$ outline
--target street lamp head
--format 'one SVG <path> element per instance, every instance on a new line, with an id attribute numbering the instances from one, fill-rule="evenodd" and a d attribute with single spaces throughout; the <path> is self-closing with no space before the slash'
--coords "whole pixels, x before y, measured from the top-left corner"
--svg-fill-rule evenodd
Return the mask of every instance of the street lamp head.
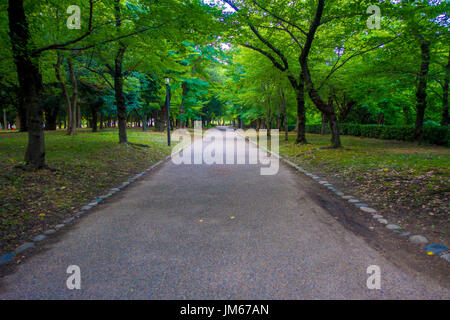
<path id="1" fill-rule="evenodd" d="M 165 82 L 168 86 L 170 83 L 170 78 L 166 77 L 165 80 Z"/>

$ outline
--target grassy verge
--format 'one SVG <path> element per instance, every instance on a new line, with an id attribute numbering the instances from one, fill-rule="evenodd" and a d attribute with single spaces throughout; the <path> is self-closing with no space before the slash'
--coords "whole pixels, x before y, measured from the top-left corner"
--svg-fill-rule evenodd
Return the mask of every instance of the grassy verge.
<path id="1" fill-rule="evenodd" d="M 48 166 L 58 169 L 56 173 L 47 170 L 28 172 L 13 168 L 23 160 L 27 138 L 25 133 L 1 133 L 0 138 L 0 254 L 9 252 L 22 242 L 30 240 L 30 236 L 38 234 L 54 226 L 75 212 L 83 205 L 108 191 L 112 187 L 116 187 L 127 178 L 139 173 L 169 154 L 170 150 L 166 144 L 166 134 L 149 131 L 128 130 L 128 138 L 130 142 L 149 145 L 151 148 L 143 148 L 127 145 L 118 145 L 118 130 L 111 129 L 95 133 L 85 130 L 80 130 L 75 137 L 66 136 L 64 131 L 46 132 L 46 156 Z"/>
<path id="2" fill-rule="evenodd" d="M 340 189 L 353 195 L 383 211 L 388 220 L 406 227 L 411 232 L 424 234 L 432 240 L 443 242 L 450 246 L 449 240 L 450 214 L 449 210 L 450 196 L 450 148 L 427 145 L 419 146 L 413 143 L 389 140 L 383 140 L 346 136 L 342 136 L 343 149 L 323 149 L 330 145 L 330 136 L 324 135 L 308 134 L 307 138 L 309 143 L 305 145 L 299 145 L 295 143 L 295 135 L 290 135 L 290 142 L 280 141 L 280 153 L 310 171 L 325 177 Z"/>

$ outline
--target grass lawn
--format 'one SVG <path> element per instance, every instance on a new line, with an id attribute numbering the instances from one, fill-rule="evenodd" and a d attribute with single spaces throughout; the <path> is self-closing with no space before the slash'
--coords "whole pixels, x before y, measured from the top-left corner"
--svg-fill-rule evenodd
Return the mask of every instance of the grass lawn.
<path id="1" fill-rule="evenodd" d="M 450 148 L 433 146 L 428 145 L 420 146 L 413 143 L 389 140 L 382 140 L 348 136 L 341 136 L 344 148 L 338 149 L 322 149 L 330 145 L 330 135 L 307 134 L 307 139 L 309 143 L 305 145 L 299 145 L 295 143 L 295 134 L 291 134 L 289 143 L 284 141 L 284 137 L 280 136 L 280 153 L 310 171 L 326 178 L 339 188 L 355 196 L 381 210 L 391 223 L 397 223 L 414 233 L 421 232 L 432 240 L 443 242 L 450 246 L 449 240 L 450 214 L 449 210 L 450 190 Z"/>
<path id="2" fill-rule="evenodd" d="M 73 137 L 65 135 L 65 131 L 46 132 L 46 154 L 47 164 L 58 170 L 54 172 L 47 170 L 35 172 L 26 172 L 14 167 L 23 161 L 27 139 L 27 133 L 0 133 L 0 254 L 9 252 L 22 243 L 30 240 L 30 235 L 36 235 L 54 226 L 77 211 L 82 206 L 99 196 L 107 193 L 110 188 L 118 186 L 126 179 L 149 167 L 170 153 L 165 133 L 147 132 L 137 129 L 128 129 L 128 138 L 130 142 L 149 145 L 150 149 L 118 144 L 118 131 L 114 129 L 106 129 L 95 134 L 83 128 Z"/>

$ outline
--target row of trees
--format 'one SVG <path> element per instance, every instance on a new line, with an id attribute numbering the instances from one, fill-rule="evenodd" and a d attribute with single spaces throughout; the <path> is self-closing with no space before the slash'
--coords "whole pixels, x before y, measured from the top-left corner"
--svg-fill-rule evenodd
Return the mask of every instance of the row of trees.
<path id="1" fill-rule="evenodd" d="M 17 114 L 22 131 L 28 131 L 28 143 L 25 160 L 32 169 L 46 168 L 44 129 L 51 130 L 63 125 L 72 136 L 84 121 L 93 128 L 118 125 L 120 143 L 129 143 L 126 132 L 127 124 L 132 121 L 144 128 L 152 124 L 162 131 L 167 125 L 165 78 L 171 78 L 171 113 L 174 126 L 187 126 L 195 119 L 203 119 L 205 126 L 214 119 L 226 117 L 237 125 L 283 129 L 287 131 L 296 126 L 298 143 L 306 143 L 306 123 L 329 123 L 333 147 L 341 147 L 339 122 L 415 125 L 415 140 L 422 141 L 424 120 L 431 120 L 444 126 L 448 124 L 449 43 L 448 38 L 449 19 L 446 14 L 446 0 L 403 0 L 379 1 L 374 8 L 369 1 L 337 0 L 307 0 L 301 1 L 279 0 L 170 0 L 149 2 L 140 0 L 79 0 L 80 17 L 69 0 L 30 1 L 8 0 L 0 4 L 0 24 L 9 27 L 0 29 L 0 68 L 0 106 L 3 112 L 3 123 L 11 122 Z M 376 7 L 380 9 L 380 26 L 378 20 Z"/>
<path id="2" fill-rule="evenodd" d="M 211 99 L 208 95 L 214 65 L 227 59 L 214 44 L 223 26 L 219 23 L 220 11 L 200 0 L 177 1 L 173 0 L 151 2 L 136 0 L 90 0 L 78 1 L 80 16 L 73 8 L 71 1 L 58 0 L 42 2 L 38 1 L 10 0 L 1 4 L 0 19 L 2 25 L 10 27 L 1 29 L 1 57 L 0 62 L 3 72 L 0 78 L 2 108 L 8 112 L 14 109 L 20 119 L 21 130 L 28 132 L 28 143 L 25 160 L 32 169 L 46 168 L 45 155 L 44 129 L 55 129 L 58 124 L 64 122 L 69 135 L 74 135 L 85 119 L 93 127 L 118 124 L 120 143 L 128 143 L 126 131 L 128 121 L 137 121 L 143 125 L 157 123 L 161 129 L 167 125 L 164 78 L 171 78 L 173 116 L 182 127 L 189 119 L 202 118 L 206 121 L 222 114 L 222 104 L 210 103 Z"/>
<path id="3" fill-rule="evenodd" d="M 306 122 L 325 121 L 330 125 L 333 147 L 340 147 L 339 122 L 378 123 L 401 125 L 415 124 L 415 140 L 422 141 L 424 119 L 432 120 L 444 126 L 448 124 L 449 43 L 448 38 L 449 19 L 446 14 L 446 1 L 377 1 L 381 14 L 380 29 L 369 28 L 374 17 L 366 11 L 371 5 L 371 1 L 339 1 L 309 0 L 292 2 L 288 0 L 223 0 L 230 9 L 224 22 L 227 26 L 227 37 L 234 46 L 235 64 L 228 68 L 229 75 L 222 98 L 224 102 L 233 101 L 232 111 L 238 116 L 274 127 L 283 125 L 282 120 L 296 115 L 297 142 L 306 143 L 305 128 Z"/>

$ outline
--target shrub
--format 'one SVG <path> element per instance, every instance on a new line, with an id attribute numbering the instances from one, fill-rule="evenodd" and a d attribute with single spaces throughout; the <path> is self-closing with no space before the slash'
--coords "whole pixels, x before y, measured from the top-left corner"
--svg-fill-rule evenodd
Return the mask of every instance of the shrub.
<path id="1" fill-rule="evenodd" d="M 374 125 L 367 125 L 348 123 L 339 124 L 341 134 L 344 135 L 361 136 L 371 138 L 392 140 L 413 141 L 414 135 L 414 126 L 396 126 Z M 423 128 L 423 136 L 426 143 L 448 146 L 450 146 L 450 127 L 446 127 L 431 125 L 425 125 Z M 320 134 L 322 126 L 321 124 L 315 124 L 313 125 L 306 125 L 306 132 L 311 133 Z M 325 133 L 329 135 L 330 131 L 328 123 L 325 128 Z"/>
<path id="2" fill-rule="evenodd" d="M 306 132 L 311 133 L 319 134 L 321 133 L 321 129 L 322 125 L 320 124 L 315 124 L 313 125 L 306 125 Z M 329 128 L 327 125 L 324 132 L 329 133 Z"/>
<path id="3" fill-rule="evenodd" d="M 360 136 L 361 134 L 361 126 L 362 125 L 349 123 L 350 124 L 340 124 L 340 133 L 344 135 Z"/>
<path id="4" fill-rule="evenodd" d="M 445 127 L 439 126 L 426 126 L 424 127 L 423 128 L 423 133 L 424 141 L 428 143 L 441 145 L 450 146 L 450 128 L 449 126 Z"/>
<path id="5" fill-rule="evenodd" d="M 412 141 L 414 136 L 414 127 L 410 126 L 384 126 L 380 137 L 381 139 L 396 140 L 408 141 Z"/>
<path id="6" fill-rule="evenodd" d="M 361 136 L 371 138 L 379 138 L 383 129 L 383 126 L 377 125 L 362 125 L 360 126 L 361 130 Z"/>

